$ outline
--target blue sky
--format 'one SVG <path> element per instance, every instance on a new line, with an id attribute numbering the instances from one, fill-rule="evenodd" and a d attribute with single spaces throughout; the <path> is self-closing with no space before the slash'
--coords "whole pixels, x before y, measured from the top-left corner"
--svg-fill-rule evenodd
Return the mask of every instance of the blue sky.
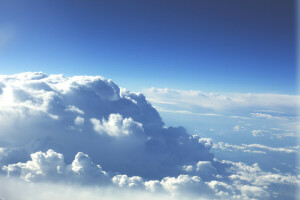
<path id="1" fill-rule="evenodd" d="M 136 91 L 151 87 L 182 89 L 195 89 L 204 91 L 239 92 L 267 92 L 292 94 L 296 92 L 295 14 L 294 1 L 286 0 L 226 1 L 132 1 L 36 1 L 6 1 L 0 0 L 0 74 L 11 74 L 27 71 L 42 71 L 48 73 L 61 73 L 67 75 L 101 75 L 107 78 L 111 78 L 121 86 Z"/>

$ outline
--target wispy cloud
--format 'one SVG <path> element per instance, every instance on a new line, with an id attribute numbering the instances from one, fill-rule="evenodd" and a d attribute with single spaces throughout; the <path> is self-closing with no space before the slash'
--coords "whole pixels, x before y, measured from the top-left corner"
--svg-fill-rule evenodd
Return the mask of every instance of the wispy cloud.
<path id="1" fill-rule="evenodd" d="M 218 149 L 228 151 L 239 151 L 251 153 L 259 153 L 266 154 L 266 151 L 274 152 L 289 153 L 300 153 L 298 146 L 292 147 L 271 147 L 259 144 L 250 144 L 234 145 L 222 142 L 219 142 L 213 145 L 214 150 L 215 149 Z"/>
<path id="2" fill-rule="evenodd" d="M 225 113 L 229 111 L 232 113 L 237 113 L 241 112 L 244 114 L 253 113 L 258 111 L 270 113 L 283 114 L 291 114 L 296 115 L 295 110 L 299 104 L 300 100 L 300 96 L 295 95 L 277 94 L 271 94 L 267 93 L 263 94 L 247 93 L 249 94 L 237 93 L 228 93 L 224 94 L 218 93 L 207 93 L 199 91 L 191 90 L 178 90 L 165 88 L 165 89 L 156 88 L 144 89 L 143 92 L 147 97 L 147 99 L 155 104 L 165 104 L 174 105 L 178 108 L 184 108 L 188 110 L 193 109 L 214 111 L 216 113 Z"/>
<path id="3" fill-rule="evenodd" d="M 0 49 L 2 49 L 8 45 L 9 45 L 10 41 L 11 43 L 15 37 L 16 33 L 15 29 L 12 25 L 4 24 L 6 25 L 1 24 L 3 25 L 0 24 Z"/>

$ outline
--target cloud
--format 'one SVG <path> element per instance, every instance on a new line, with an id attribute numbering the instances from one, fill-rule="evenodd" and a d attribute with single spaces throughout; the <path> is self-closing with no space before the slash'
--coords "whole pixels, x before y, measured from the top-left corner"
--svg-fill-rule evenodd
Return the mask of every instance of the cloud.
<path id="1" fill-rule="evenodd" d="M 50 184 L 55 183 L 63 184 L 76 183 L 74 184 L 83 183 L 87 186 L 86 190 L 90 192 L 90 187 L 99 186 L 100 185 L 111 188 L 116 191 L 120 188 L 127 188 L 138 192 L 142 191 L 157 194 L 169 193 L 175 199 L 187 198 L 232 199 L 247 199 L 256 198 L 271 199 L 275 196 L 276 190 L 268 188 L 283 185 L 292 187 L 300 183 L 300 179 L 289 174 L 276 174 L 262 171 L 256 163 L 251 166 L 240 162 L 237 163 L 229 161 L 219 161 L 215 159 L 211 162 L 207 161 L 200 161 L 194 165 L 183 166 L 182 171 L 188 174 L 181 174 L 176 177 L 165 177 L 160 180 L 145 180 L 139 176 L 131 176 L 105 172 L 100 165 L 92 162 L 88 155 L 81 152 L 77 153 L 72 163 L 66 165 L 63 155 L 52 150 L 45 152 L 38 152 L 31 154 L 31 159 L 25 163 L 10 164 L 3 167 L 8 177 L 19 177 L 24 180 L 30 182 L 38 182 Z M 116 196 L 111 194 L 113 200 Z"/>
<path id="2" fill-rule="evenodd" d="M 16 30 L 14 26 L 7 24 L 5 25 L 1 25 L 0 28 L 0 50 L 7 46 L 10 43 L 14 40 L 16 34 Z M 0 90 L 1 92 L 1 88 Z"/>
<path id="3" fill-rule="evenodd" d="M 126 200 L 137 200 L 141 199 L 146 200 L 159 200 L 163 199 L 168 200 L 180 200 L 180 198 L 170 197 L 170 195 L 166 193 L 154 193 L 145 191 L 135 190 L 134 192 L 131 190 L 118 189 L 118 188 L 106 186 L 100 187 L 87 186 L 83 187 L 80 185 L 74 183 L 66 184 L 61 183 L 39 182 L 40 183 L 30 182 L 30 183 L 10 178 L 0 177 L 0 187 L 1 189 L 0 198 L 5 200 L 8 199 L 18 199 L 29 200 L 34 199 L 51 200 L 55 199 L 60 200 L 80 200 L 84 199 L 95 200 L 99 199 L 99 198 L 107 200 L 117 200 L 121 199 Z"/>
<path id="4" fill-rule="evenodd" d="M 288 120 L 288 118 L 286 117 L 282 117 L 274 116 L 270 114 L 260 113 L 250 113 L 253 117 L 260 118 L 272 119 L 281 120 Z"/>
<path id="5" fill-rule="evenodd" d="M 66 111 L 74 112 L 80 114 L 84 115 L 84 111 L 81 110 L 73 105 L 68 105 L 65 110 Z"/>
<path id="6" fill-rule="evenodd" d="M 137 176 L 129 177 L 126 175 L 117 175 L 112 178 L 112 182 L 120 187 L 124 187 L 135 188 L 143 187 L 144 186 L 144 182 L 142 178 L 142 177 Z"/>
<path id="7" fill-rule="evenodd" d="M 36 73 L 24 73 L 7 76 L 0 76 L 0 160 L 1 174 L 8 176 L 11 184 L 15 181 L 14 177 L 34 184 L 33 188 L 40 188 L 35 182 L 43 184 L 55 192 L 56 183 L 74 192 L 78 187 L 79 193 L 96 198 L 91 193 L 93 187 L 108 187 L 112 192 L 112 200 L 115 193 L 128 194 L 122 191 L 131 190 L 138 193 L 137 198 L 141 196 L 150 199 L 229 199 L 244 199 L 259 198 L 272 199 L 275 195 L 274 187 L 284 185 L 293 192 L 300 179 L 293 175 L 267 172 L 263 171 L 257 166 L 217 160 L 211 150 L 216 147 L 211 138 L 203 138 L 197 135 L 189 135 L 183 127 L 166 127 L 156 109 L 148 102 L 143 94 L 130 92 L 125 89 L 119 87 L 112 81 L 99 76 L 83 76 L 65 77 L 61 75 L 49 75 L 40 72 Z M 217 143 L 220 147 L 255 151 L 258 149 L 266 151 L 272 151 L 279 150 L 257 145 L 252 145 L 233 146 Z M 234 101 L 222 95 L 212 95 L 219 101 Z M 296 151 L 296 147 L 287 149 L 279 149 L 280 152 Z M 41 199 L 42 193 L 48 191 L 41 188 L 40 194 L 35 194 L 37 199 Z M 30 186 L 16 180 L 20 187 L 28 188 Z M 15 196 L 8 189 L 4 198 Z M 64 199 L 65 193 L 60 196 L 53 195 L 55 199 Z M 197 97 L 202 95 L 196 92 L 190 95 Z M 98 193 L 107 189 L 96 189 Z M 28 191 L 20 190 L 26 195 Z M 287 196 L 283 191 L 282 198 Z M 71 183 L 77 186 L 67 185 Z M 82 188 L 83 184 L 87 189 Z"/>
<path id="8" fill-rule="evenodd" d="M 182 114 L 186 114 L 200 116 L 214 116 L 218 117 L 223 116 L 223 115 L 212 113 L 197 113 L 186 110 L 169 110 L 161 108 L 157 106 L 155 106 L 156 109 L 161 112 L 175 113 Z"/>
<path id="9" fill-rule="evenodd" d="M 83 118 L 79 116 L 77 116 L 74 121 L 74 124 L 78 126 L 82 126 L 83 125 L 85 121 L 84 118 Z"/>
<path id="10" fill-rule="evenodd" d="M 243 130 L 245 130 L 245 127 L 244 127 L 237 125 L 233 127 L 233 130 L 237 132 Z"/>
<path id="11" fill-rule="evenodd" d="M 161 178 L 178 174 L 178 170 L 183 164 L 201 160 L 212 160 L 213 156 L 203 144 L 191 138 L 183 127 L 165 127 L 158 113 L 141 93 L 134 93 L 120 88 L 112 81 L 99 76 L 83 76 L 65 77 L 61 75 L 49 75 L 39 72 L 37 73 L 25 73 L 7 76 L 0 76 L 0 81 L 3 91 L 0 97 L 0 146 L 7 148 L 23 148 L 28 154 L 52 149 L 63 154 L 66 161 L 71 162 L 77 152 L 85 152 L 105 169 L 126 174 L 132 176 L 142 176 L 148 178 Z"/>
<path id="12" fill-rule="evenodd" d="M 250 144 L 246 145 L 242 145 L 250 148 L 263 149 L 270 151 L 277 152 L 292 153 L 299 153 L 299 152 L 293 149 L 289 148 L 282 148 L 278 147 L 276 148 L 263 145 L 259 144 Z"/>
<path id="13" fill-rule="evenodd" d="M 263 117 L 271 118 L 271 114 L 276 115 L 272 117 L 276 119 L 284 119 L 281 115 L 297 116 L 296 109 L 299 105 L 300 100 L 300 96 L 295 95 L 275 94 L 271 94 L 267 93 L 263 94 L 249 93 L 229 93 L 223 94 L 210 92 L 210 93 L 194 90 L 179 90 L 164 88 L 165 89 L 157 88 L 144 89 L 143 92 L 147 97 L 154 105 L 159 107 L 162 112 L 177 112 L 196 115 L 208 113 L 218 116 L 224 116 L 233 117 L 233 116 L 245 118 L 249 113 L 253 113 L 255 118 L 260 110 L 260 116 Z"/>
<path id="14" fill-rule="evenodd" d="M 110 136 L 114 136 L 114 137 L 130 135 L 135 133 L 138 134 L 143 134 L 144 131 L 141 123 L 136 122 L 131 118 L 127 118 L 123 119 L 123 117 L 119 114 L 110 114 L 108 120 L 102 119 L 102 122 L 94 118 L 90 119 L 93 125 L 95 131 L 100 134 L 107 134 Z"/>
<path id="15" fill-rule="evenodd" d="M 274 152 L 287 153 L 300 153 L 300 152 L 296 150 L 298 148 L 296 147 L 289 147 L 285 148 L 281 147 L 274 148 L 276 147 L 271 147 L 259 144 L 250 144 L 234 145 L 222 142 L 219 142 L 213 145 L 214 150 L 215 149 L 219 149 L 223 151 L 240 151 L 249 153 L 253 153 L 266 154 L 266 152 L 265 151 Z M 266 150 L 264 151 L 263 151 L 261 150 Z"/>
<path id="16" fill-rule="evenodd" d="M 31 159 L 25 163 L 10 164 L 2 167 L 2 170 L 6 172 L 7 176 L 16 176 L 28 181 L 67 181 L 65 180 L 81 182 L 86 184 L 97 183 L 108 183 L 108 174 L 102 170 L 101 166 L 95 164 L 90 160 L 89 156 L 81 152 L 77 153 L 73 161 L 70 165 L 66 165 L 63 155 L 54 151 L 50 149 L 46 153 L 38 152 L 31 154 Z"/>
<path id="17" fill-rule="evenodd" d="M 251 134 L 255 137 L 262 136 L 265 134 L 262 134 L 266 131 L 260 130 L 252 130 L 251 132 L 253 133 Z"/>

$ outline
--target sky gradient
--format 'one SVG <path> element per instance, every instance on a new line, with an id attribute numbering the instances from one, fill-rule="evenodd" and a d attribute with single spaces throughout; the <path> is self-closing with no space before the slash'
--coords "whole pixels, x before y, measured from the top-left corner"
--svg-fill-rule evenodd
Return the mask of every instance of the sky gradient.
<path id="1" fill-rule="evenodd" d="M 140 91 L 144 88 L 154 87 L 184 89 L 193 89 L 205 91 L 240 92 L 265 92 L 295 94 L 296 90 L 296 43 L 295 10 L 294 1 L 286 0 L 262 0 L 248 1 L 232 0 L 224 2 L 220 1 L 153 1 L 123 1 L 117 0 L 107 1 L 55 1 L 6 1 L 0 0 L 0 74 L 11 74 L 27 71 L 42 71 L 49 74 L 60 73 L 68 75 L 100 75 L 114 80 L 122 86 L 135 91 Z"/>
<path id="2" fill-rule="evenodd" d="M 184 0 L 155 0 L 151 1 L 133 0 L 0 0 L 0 199 L 65 199 L 114 199 L 173 200 L 186 199 L 201 200 L 205 199 L 226 200 L 299 200 L 300 121 L 298 109 L 300 97 L 296 90 L 296 13 L 295 1 L 289 0 Z"/>

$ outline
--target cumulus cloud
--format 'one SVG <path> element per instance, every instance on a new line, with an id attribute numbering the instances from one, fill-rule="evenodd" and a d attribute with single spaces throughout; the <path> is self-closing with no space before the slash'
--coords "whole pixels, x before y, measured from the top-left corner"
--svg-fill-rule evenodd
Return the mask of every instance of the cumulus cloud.
<path id="1" fill-rule="evenodd" d="M 46 152 L 38 152 L 31 154 L 31 159 L 25 163 L 10 164 L 2 167 L 2 170 L 6 172 L 7 176 L 16 176 L 21 178 L 27 181 L 60 181 L 65 180 L 73 181 L 82 182 L 86 184 L 97 183 L 108 183 L 108 174 L 102 170 L 101 166 L 95 164 L 90 160 L 89 156 L 81 152 L 77 153 L 74 160 L 71 164 L 67 165 L 64 160 L 64 156 L 50 149 Z"/>
<path id="2" fill-rule="evenodd" d="M 0 96 L 0 146 L 7 148 L 23 148 L 28 154 L 52 149 L 63 154 L 66 161 L 71 162 L 78 151 L 86 153 L 106 169 L 126 174 L 132 176 L 136 175 L 151 178 L 162 178 L 166 175 L 177 175 L 179 169 L 184 163 L 199 160 L 212 160 L 213 156 L 205 146 L 197 140 L 193 140 L 183 127 L 165 127 L 158 113 L 141 93 L 134 93 L 120 88 L 112 81 L 99 76 L 83 76 L 65 77 L 61 75 L 48 75 L 40 72 L 36 73 L 25 73 L 7 76 L 0 76 L 2 92 Z"/>
<path id="3" fill-rule="evenodd" d="M 85 120 L 83 120 L 85 119 L 79 116 L 77 116 L 74 121 L 74 124 L 78 126 L 79 126 L 83 125 Z"/>
<path id="4" fill-rule="evenodd" d="M 210 150 L 216 146 L 210 138 L 202 138 L 197 135 L 189 135 L 183 127 L 166 127 L 156 109 L 148 102 L 143 94 L 131 92 L 119 87 L 112 81 L 99 76 L 83 76 L 65 77 L 61 75 L 48 75 L 40 73 L 25 73 L 0 77 L 0 161 L 1 173 L 9 177 L 16 177 L 22 180 L 32 183 L 36 182 L 50 184 L 54 189 L 53 183 L 65 184 L 73 182 L 77 184 L 89 185 L 87 189 L 90 193 L 92 185 L 107 187 L 117 191 L 129 190 L 142 191 L 142 195 L 155 199 L 157 194 L 169 197 L 164 199 L 199 199 L 203 198 L 228 199 L 275 198 L 273 187 L 284 184 L 292 190 L 299 181 L 297 177 L 285 174 L 275 174 L 263 171 L 257 166 L 251 166 L 241 163 L 217 160 Z M 252 145 L 231 147 L 245 150 L 254 149 L 276 151 L 266 146 Z M 224 96 L 213 95 L 220 101 L 235 101 Z M 278 150 L 288 153 L 297 149 L 291 148 Z M 12 194 L 8 192 L 5 197 L 9 198 Z M 260 178 L 254 180 L 255 175 Z"/>
<path id="5" fill-rule="evenodd" d="M 219 161 L 215 159 L 211 162 L 207 161 L 198 161 L 195 165 L 183 166 L 182 171 L 187 174 L 181 174 L 176 177 L 165 177 L 160 180 L 146 180 L 139 176 L 131 176 L 104 172 L 100 165 L 92 162 L 88 155 L 81 152 L 77 153 L 72 163 L 68 164 L 65 163 L 63 155 L 52 150 L 46 152 L 37 152 L 31 155 L 31 159 L 25 163 L 10 164 L 3 167 L 8 177 L 18 177 L 28 182 L 35 181 L 48 184 L 57 183 L 61 184 L 68 183 L 83 183 L 88 186 L 86 189 L 89 196 L 90 187 L 97 185 L 108 187 L 118 192 L 123 192 L 118 189 L 128 189 L 140 192 L 141 191 L 149 195 L 149 192 L 155 194 L 164 195 L 164 193 L 169 193 L 173 199 L 190 198 L 200 199 L 204 198 L 215 199 L 251 199 L 255 198 L 262 199 L 273 199 L 281 195 L 282 198 L 287 196 L 281 194 L 277 194 L 275 188 L 282 185 L 291 187 L 296 186 L 300 183 L 300 178 L 288 174 L 272 173 L 261 170 L 257 163 L 249 165 L 239 162 L 223 161 Z M 288 197 L 294 197 L 291 193 Z M 112 195 L 112 198 L 116 196 Z"/>
<path id="6" fill-rule="evenodd" d="M 135 122 L 132 118 L 127 118 L 123 119 L 123 117 L 119 114 L 110 114 L 108 120 L 102 119 L 102 122 L 94 118 L 91 119 L 92 125 L 93 123 L 94 130 L 100 134 L 107 134 L 110 136 L 115 136 L 115 137 L 119 136 L 123 136 L 130 135 L 135 133 L 138 134 L 142 134 L 143 132 L 142 124 L 140 123 Z"/>

